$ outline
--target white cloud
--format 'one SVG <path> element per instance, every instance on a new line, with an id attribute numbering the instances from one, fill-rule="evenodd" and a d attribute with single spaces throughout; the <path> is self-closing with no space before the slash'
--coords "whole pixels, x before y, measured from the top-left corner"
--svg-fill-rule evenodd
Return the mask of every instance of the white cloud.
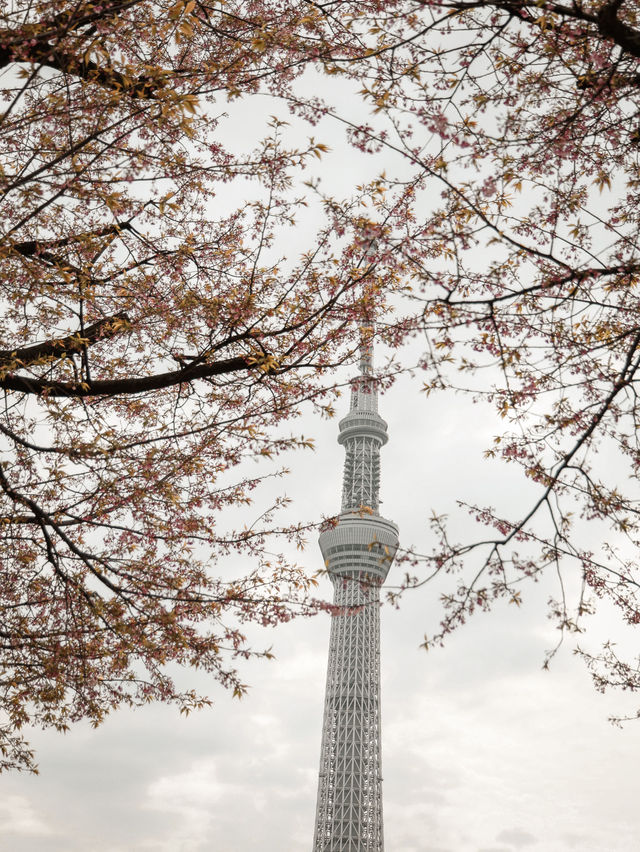
<path id="1" fill-rule="evenodd" d="M 538 839 L 528 832 L 518 828 L 501 831 L 495 839 L 500 842 L 512 845 L 518 849 L 538 843 Z"/>
<path id="2" fill-rule="evenodd" d="M 28 798 L 20 795 L 9 795 L 0 802 L 0 835 L 11 834 L 33 836 L 42 836 L 51 834 L 52 830 L 39 815 Z"/>
<path id="3" fill-rule="evenodd" d="M 198 852 L 205 847 L 210 836 L 215 804 L 226 794 L 232 792 L 228 784 L 222 784 L 218 779 L 214 760 L 209 759 L 195 762 L 187 771 L 171 775 L 162 776 L 149 785 L 145 807 L 173 817 L 171 821 L 173 825 L 168 834 L 161 840 L 144 841 L 139 845 L 140 849 L 152 849 L 156 852 Z"/>

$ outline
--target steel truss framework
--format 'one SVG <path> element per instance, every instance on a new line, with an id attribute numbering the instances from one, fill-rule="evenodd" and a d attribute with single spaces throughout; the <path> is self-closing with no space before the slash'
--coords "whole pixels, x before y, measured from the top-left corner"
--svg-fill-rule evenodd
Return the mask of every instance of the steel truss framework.
<path id="1" fill-rule="evenodd" d="M 342 509 L 338 524 L 320 535 L 320 545 L 334 588 L 334 612 L 332 618 L 323 726 L 314 846 L 314 852 L 384 852 L 381 781 L 380 668 L 380 639 L 379 594 L 398 546 L 397 526 L 379 515 L 380 447 L 387 442 L 387 425 L 377 412 L 377 394 L 371 377 L 371 358 L 366 352 L 361 361 L 361 374 L 353 385 L 350 412 L 340 423 L 339 441 L 346 450 L 343 482 Z"/>

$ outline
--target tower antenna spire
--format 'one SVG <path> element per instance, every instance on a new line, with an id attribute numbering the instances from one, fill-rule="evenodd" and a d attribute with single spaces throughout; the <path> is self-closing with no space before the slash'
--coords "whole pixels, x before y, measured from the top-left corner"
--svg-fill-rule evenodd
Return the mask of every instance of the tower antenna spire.
<path id="1" fill-rule="evenodd" d="M 352 384 L 350 412 L 339 422 L 339 443 L 345 447 L 342 500 L 342 507 L 337 524 L 320 535 L 319 543 L 334 589 L 334 608 L 332 616 L 322 735 L 319 780 L 313 852 L 384 852 L 382 800 L 380 692 L 380 588 L 386 578 L 398 546 L 397 525 L 379 515 L 380 449 L 387 441 L 387 424 L 378 413 L 377 389 L 373 375 L 373 326 L 372 322 L 362 330 L 360 349 L 360 373 Z"/>
<path id="2" fill-rule="evenodd" d="M 361 333 L 360 346 L 360 373 L 363 375 L 373 375 L 373 343 L 374 325 L 372 324 L 363 329 Z"/>

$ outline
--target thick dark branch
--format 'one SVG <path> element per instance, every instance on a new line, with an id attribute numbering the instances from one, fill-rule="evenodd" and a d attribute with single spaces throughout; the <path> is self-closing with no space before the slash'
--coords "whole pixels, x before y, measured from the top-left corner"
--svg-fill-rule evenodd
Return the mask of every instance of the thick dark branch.
<path id="1" fill-rule="evenodd" d="M 611 39 L 628 54 L 640 58 L 640 33 L 618 18 L 618 13 L 624 0 L 614 0 L 604 5 L 595 13 L 585 9 L 579 4 L 574 2 L 570 5 L 553 2 L 538 2 L 538 0 L 498 0 L 498 2 L 486 2 L 482 0 L 460 0 L 460 2 L 445 3 L 445 8 L 461 11 L 480 9 L 488 6 L 498 8 L 527 23 L 532 23 L 537 20 L 540 14 L 546 11 L 568 20 L 578 20 L 596 26 L 601 36 Z"/>
<path id="2" fill-rule="evenodd" d="M 47 39 L 54 37 L 59 38 L 70 32 L 74 32 L 89 25 L 94 25 L 99 21 L 103 21 L 115 18 L 123 12 L 140 4 L 143 0 L 107 0 L 99 5 L 94 3 L 78 4 L 74 9 L 66 10 L 43 22 L 41 26 L 45 28 L 39 35 Z"/>
<path id="3" fill-rule="evenodd" d="M 120 223 L 115 223 L 95 231 L 84 232 L 60 239 L 50 240 L 30 240 L 12 243 L 0 248 L 0 255 L 7 253 L 16 253 L 26 258 L 35 257 L 47 260 L 51 257 L 56 257 L 56 266 L 59 261 L 56 256 L 51 254 L 51 250 L 66 247 L 72 245 L 79 245 L 93 238 L 99 238 L 107 236 L 115 236 L 126 230 L 132 230 L 132 222 L 127 221 Z"/>
<path id="4" fill-rule="evenodd" d="M 50 19 L 34 25 L 28 25 L 18 30 L 8 29 L 0 31 L 0 68 L 15 62 L 27 62 L 47 66 L 79 77 L 107 88 L 125 92 L 129 96 L 135 98 L 153 98 L 156 92 L 166 85 L 165 76 L 161 71 L 154 77 L 144 75 L 132 80 L 109 66 L 101 67 L 91 60 L 80 59 L 77 54 L 55 46 L 66 36 L 73 32 L 83 39 L 79 31 L 85 28 L 85 36 L 94 30 L 98 21 L 112 20 L 128 9 L 140 4 L 141 0 L 114 0 L 99 5 L 81 4 L 74 9 L 64 11 Z"/>
<path id="5" fill-rule="evenodd" d="M 33 258 L 57 269 L 62 273 L 72 273 L 78 281 L 88 283 L 93 281 L 91 275 L 72 263 L 65 257 L 52 251 L 58 248 L 81 244 L 83 240 L 88 240 L 92 238 L 101 238 L 106 236 L 114 238 L 124 230 L 132 230 L 131 222 L 126 222 L 121 225 L 114 224 L 93 232 L 87 232 L 56 240 L 31 240 L 13 243 L 0 248 L 0 256 L 19 255 L 27 259 Z"/>
<path id="6" fill-rule="evenodd" d="M 56 518 L 54 522 L 49 519 L 43 520 L 34 514 L 30 515 L 23 514 L 21 515 L 11 515 L 7 516 L 3 519 L 5 524 L 12 525 L 31 525 L 44 523 L 49 526 L 57 527 L 62 526 L 76 526 L 83 522 L 72 518 L 60 519 Z"/>
<path id="7" fill-rule="evenodd" d="M 623 280 L 639 274 L 640 267 L 632 264 L 599 268 L 592 267 L 588 268 L 571 270 L 565 275 L 557 277 L 548 277 L 536 283 L 518 290 L 513 290 L 497 295 L 488 294 L 484 297 L 473 299 L 462 298 L 458 299 L 451 298 L 456 291 L 450 291 L 447 296 L 438 298 L 432 301 L 446 304 L 454 307 L 481 306 L 489 307 L 502 302 L 515 300 L 524 296 L 536 293 L 546 298 L 564 301 L 568 296 L 560 289 L 563 285 L 573 282 L 579 285 L 587 283 L 591 279 L 597 280 L 610 276 L 620 275 Z"/>
<path id="8" fill-rule="evenodd" d="M 553 2 L 545 2 L 541 3 L 536 0 L 484 0 L 461 0 L 457 2 L 444 3 L 444 8 L 460 11 L 465 11 L 484 8 L 488 6 L 498 8 L 528 23 L 533 23 L 532 13 L 537 19 L 542 11 L 548 11 L 563 17 L 583 21 L 589 23 L 597 23 L 597 17 L 575 3 L 569 6 Z"/>
<path id="9" fill-rule="evenodd" d="M 199 364 L 195 366 L 187 366 L 182 369 L 140 378 L 98 380 L 79 382 L 67 382 L 37 379 L 10 374 L 0 379 L 0 388 L 27 393 L 55 397 L 81 397 L 125 395 L 133 395 L 193 382 L 198 379 L 204 379 L 219 375 L 252 369 L 257 366 L 254 359 L 242 356 L 208 364 Z"/>
<path id="10" fill-rule="evenodd" d="M 610 38 L 625 51 L 636 57 L 640 58 L 640 33 L 630 27 L 619 19 L 617 14 L 622 4 L 623 0 L 613 0 L 613 2 L 607 4 L 600 9 L 598 13 L 598 25 L 601 33 L 605 36 Z"/>
<path id="11" fill-rule="evenodd" d="M 129 327 L 128 316 L 123 311 L 111 317 L 102 319 L 80 331 L 67 336 L 26 347 L 9 350 L 0 350 L 0 367 L 26 367 L 53 358 L 61 358 L 66 352 L 80 351 L 86 346 L 102 339 L 112 337 L 125 328 Z"/>
<path id="12" fill-rule="evenodd" d="M 152 99 L 166 84 L 166 76 L 160 69 L 155 76 L 144 75 L 131 79 L 109 66 L 101 67 L 91 60 L 81 59 L 72 53 L 57 48 L 45 40 L 32 45 L 22 45 L 16 49 L 5 47 L 0 48 L 0 68 L 16 63 L 25 62 L 45 66 L 80 78 L 108 89 L 119 91 L 135 99 Z M 0 42 L 11 37 L 9 33 L 0 31 Z"/>

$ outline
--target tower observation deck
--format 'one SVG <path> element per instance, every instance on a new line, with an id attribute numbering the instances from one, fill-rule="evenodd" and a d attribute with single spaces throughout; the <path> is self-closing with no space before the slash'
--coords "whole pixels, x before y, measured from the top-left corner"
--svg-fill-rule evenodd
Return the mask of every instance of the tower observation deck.
<path id="1" fill-rule="evenodd" d="M 376 385 L 372 375 L 371 349 L 363 347 L 359 375 L 352 386 L 350 411 L 339 423 L 339 443 L 345 447 L 345 455 L 341 512 L 337 525 L 320 534 L 319 544 L 334 588 L 334 611 L 332 615 L 321 749 L 320 768 L 313 852 L 384 852 L 381 781 L 380 664 L 380 588 L 386 578 L 398 546 L 398 530 L 395 524 L 379 515 L 380 449 L 387 441 L 387 424 L 378 413 Z"/>

